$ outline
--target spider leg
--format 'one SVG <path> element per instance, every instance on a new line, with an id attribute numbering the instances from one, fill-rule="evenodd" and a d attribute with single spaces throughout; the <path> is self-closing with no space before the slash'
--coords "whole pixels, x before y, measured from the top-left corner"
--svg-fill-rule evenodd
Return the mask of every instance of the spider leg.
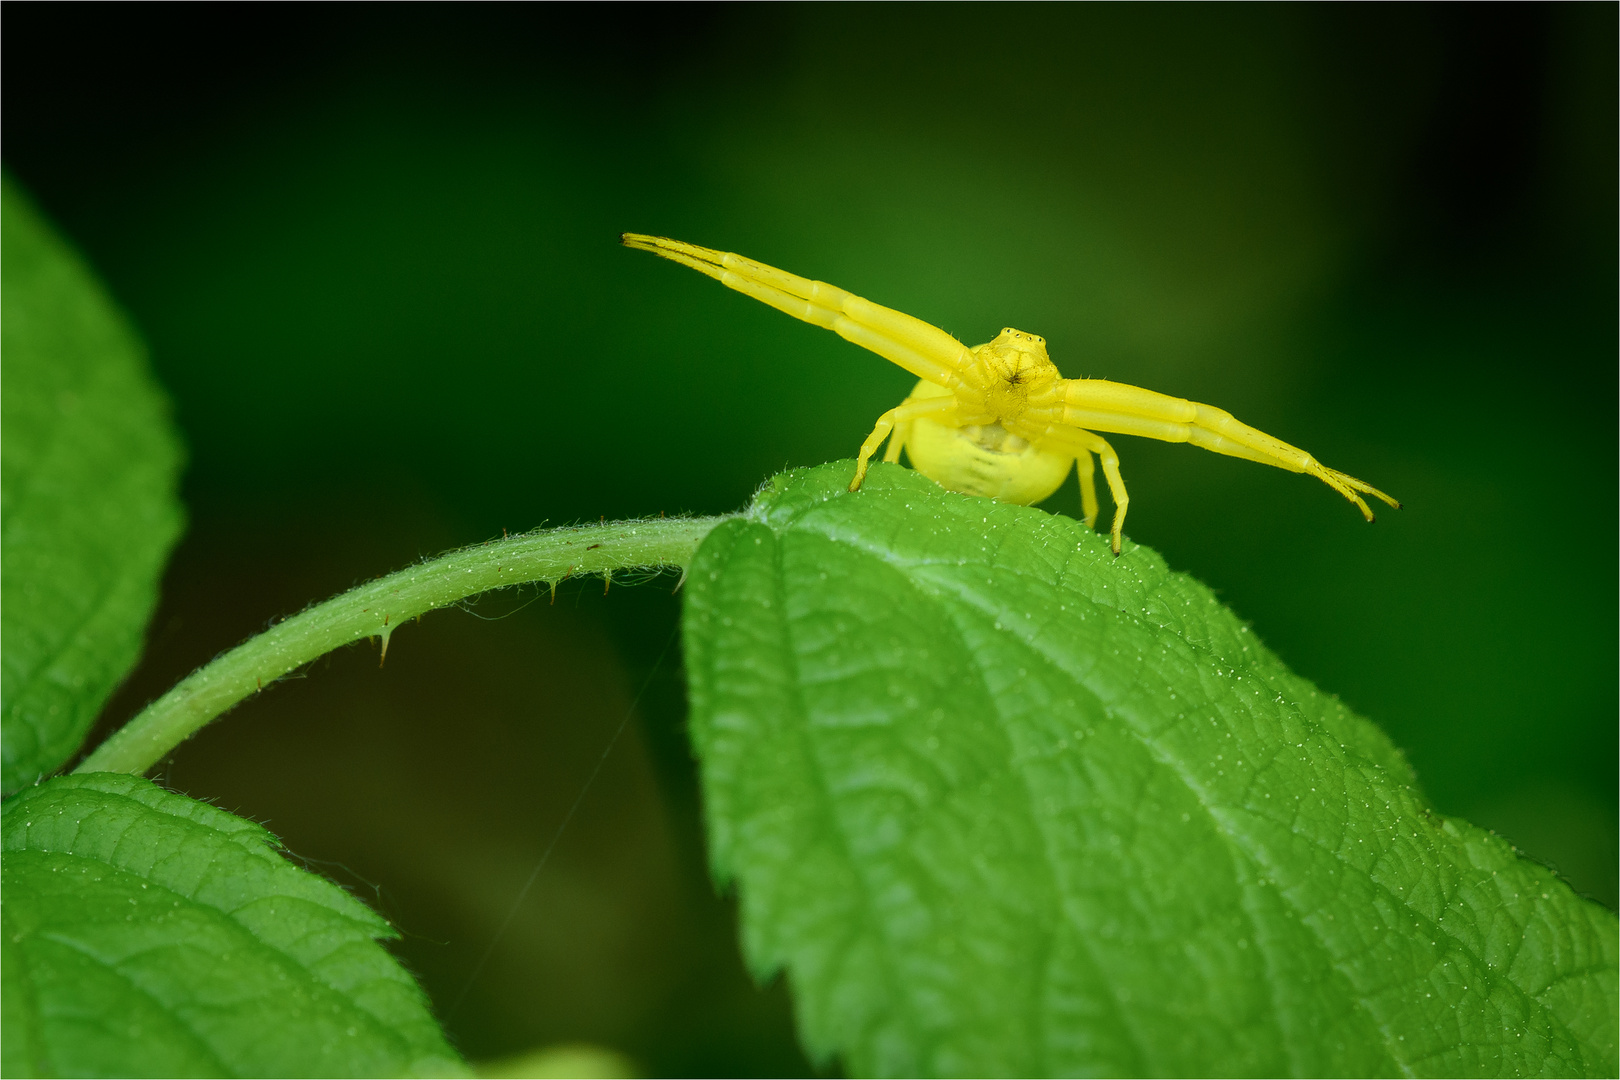
<path id="1" fill-rule="evenodd" d="M 1082 430 L 1078 433 L 1092 443 L 1087 448 L 1099 457 L 1115 508 L 1111 529 L 1111 550 L 1116 557 L 1121 554 L 1122 530 L 1129 502 L 1129 497 L 1119 470 L 1119 461 L 1117 455 L 1109 443 L 1093 433 Z"/>
<path id="2" fill-rule="evenodd" d="M 1085 449 L 1076 456 L 1084 524 L 1089 528 L 1094 527 L 1099 513 L 1099 507 L 1095 484 L 1095 466 L 1091 452 Z"/>
<path id="3" fill-rule="evenodd" d="M 1040 440 L 1073 449 L 1080 467 L 1083 511 L 1087 514 L 1086 525 L 1093 525 L 1098 511 L 1090 455 L 1095 453 L 1100 462 L 1115 508 L 1111 529 L 1111 549 L 1117 557 L 1121 552 L 1122 530 L 1129 502 L 1129 497 L 1119 469 L 1119 461 L 1116 453 L 1107 441 L 1090 431 L 1072 426 L 1052 425 L 1039 435 Z"/>
<path id="4" fill-rule="evenodd" d="M 886 437 L 899 426 L 909 434 L 910 421 L 921 416 L 928 416 L 946 424 L 952 423 L 955 401 L 953 397 L 936 397 L 917 401 L 909 399 L 879 417 L 871 433 L 862 444 L 857 461 L 857 468 L 848 490 L 853 492 L 859 489 L 868 469 L 869 459 Z M 884 460 L 897 463 L 901 440 L 898 434 Z"/>
<path id="5" fill-rule="evenodd" d="M 1225 411 L 1197 404 L 1198 416 L 1189 432 L 1188 442 L 1215 452 L 1245 458 L 1313 476 L 1321 480 L 1357 507 L 1369 523 L 1377 518 L 1358 492 L 1370 494 L 1399 510 L 1401 504 L 1389 495 L 1351 476 L 1324 466 L 1310 454 L 1238 421 Z"/>
<path id="6" fill-rule="evenodd" d="M 895 422 L 893 435 L 888 444 L 884 458 L 884 462 L 898 464 L 900 460 L 901 452 L 911 440 L 914 425 L 912 419 L 902 419 Z M 901 408 L 923 401 L 940 399 L 935 395 L 920 397 L 915 389 L 901 404 Z"/>
<path id="7" fill-rule="evenodd" d="M 1351 476 L 1315 463 L 1320 472 L 1310 469 L 1306 470 L 1321 479 L 1335 489 L 1345 494 L 1340 485 L 1347 488 L 1372 495 L 1397 509 L 1403 508 L 1401 503 L 1379 490 Z M 1362 501 L 1349 494 L 1345 496 L 1360 505 Z M 1369 513 L 1368 519 L 1373 520 Z"/>
<path id="8" fill-rule="evenodd" d="M 1061 417 L 1062 424 L 1111 432 L 1138 435 L 1170 442 L 1185 442 L 1224 455 L 1233 456 L 1316 477 L 1357 506 L 1370 523 L 1376 517 L 1358 492 L 1369 494 L 1398 509 L 1401 503 L 1383 492 L 1355 478 L 1323 466 L 1312 455 L 1241 422 L 1222 409 L 1106 380 L 1074 380 L 1063 381 L 1061 407 L 1042 409 L 1042 413 Z"/>
<path id="9" fill-rule="evenodd" d="M 685 265 L 798 319 L 826 328 L 931 382 L 953 389 L 964 386 L 964 376 L 973 370 L 971 350 L 946 332 L 904 313 L 878 305 L 835 286 L 805 278 L 739 256 L 661 237 L 627 233 L 620 235 L 624 246 L 646 251 Z"/>
<path id="10" fill-rule="evenodd" d="M 896 422 L 893 434 L 889 441 L 883 460 L 887 463 L 899 463 L 902 449 L 910 439 L 912 428 L 912 421 Z"/>

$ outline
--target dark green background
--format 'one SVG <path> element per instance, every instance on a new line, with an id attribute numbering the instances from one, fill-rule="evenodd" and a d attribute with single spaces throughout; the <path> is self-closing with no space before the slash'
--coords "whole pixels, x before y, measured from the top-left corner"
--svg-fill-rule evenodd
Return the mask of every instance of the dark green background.
<path id="1" fill-rule="evenodd" d="M 1296 669 L 1377 721 L 1407 750 L 1437 806 L 1498 830 L 1611 906 L 1616 902 L 1616 6 L 1012 7 L 11 7 L 4 40 L 5 163 L 95 264 L 146 335 L 190 446 L 190 531 L 169 572 L 147 659 L 102 720 L 116 724 L 189 669 L 283 614 L 424 554 L 547 522 L 737 507 L 779 468 L 846 457 L 911 380 L 873 355 L 614 241 L 627 228 L 738 251 L 918 315 L 976 344 L 1007 324 L 1044 335 L 1065 374 L 1108 377 L 1214 403 L 1407 501 L 1372 528 L 1319 483 L 1185 447 L 1116 439 L 1133 497 L 1128 533 L 1213 586 Z M 165 782 L 267 823 L 299 854 L 380 905 L 463 1049 L 478 1059 L 571 1039 L 618 1047 L 652 1073 L 802 1071 L 782 987 L 756 993 L 736 958 L 732 909 L 707 884 L 675 649 L 663 656 L 679 611 L 666 579 L 644 589 L 565 586 L 554 605 L 506 596 L 396 636 L 386 668 L 354 648 L 234 713 L 175 754 Z M 481 974 L 473 971 L 641 686 L 632 722 Z M 1075 514 L 1079 497 L 1066 487 L 1048 509 Z"/>

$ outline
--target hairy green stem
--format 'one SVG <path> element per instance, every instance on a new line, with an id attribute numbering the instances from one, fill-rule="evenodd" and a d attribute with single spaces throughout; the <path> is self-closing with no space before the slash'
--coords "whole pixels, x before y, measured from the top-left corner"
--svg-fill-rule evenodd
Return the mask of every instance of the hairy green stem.
<path id="1" fill-rule="evenodd" d="M 208 663 L 143 710 L 85 759 L 75 772 L 145 772 L 188 737 L 245 698 L 331 650 L 363 638 L 380 637 L 384 657 L 391 634 L 405 621 L 489 590 L 535 582 L 552 585 L 568 577 L 645 568 L 684 568 L 701 541 L 725 517 L 653 519 L 539 531 L 452 552 L 358 587 L 289 618 Z"/>

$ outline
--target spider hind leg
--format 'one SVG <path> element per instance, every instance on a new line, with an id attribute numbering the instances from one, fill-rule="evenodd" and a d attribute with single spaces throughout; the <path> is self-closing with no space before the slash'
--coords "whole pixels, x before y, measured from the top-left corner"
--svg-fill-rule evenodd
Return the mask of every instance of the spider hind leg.
<path id="1" fill-rule="evenodd" d="M 1087 528 L 1094 528 L 1099 513 L 1099 506 L 1095 483 L 1095 465 L 1092 454 L 1088 449 L 1077 454 L 1076 459 L 1081 498 L 1083 522 Z"/>

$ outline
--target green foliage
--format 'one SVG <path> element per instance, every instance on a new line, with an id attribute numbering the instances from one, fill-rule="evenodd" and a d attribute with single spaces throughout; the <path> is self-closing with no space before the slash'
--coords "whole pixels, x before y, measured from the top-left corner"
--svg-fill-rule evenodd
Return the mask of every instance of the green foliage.
<path id="1" fill-rule="evenodd" d="M 0 352 L 4 358 L 4 392 L 0 399 L 0 557 L 0 639 L 3 643 L 3 765 L 0 788 L 9 793 L 55 770 L 77 750 L 105 700 L 137 659 L 165 557 L 181 529 L 182 513 L 174 491 L 181 455 L 162 394 L 149 376 L 141 344 L 89 271 L 8 180 L 0 191 L 0 266 Z"/>
<path id="2" fill-rule="evenodd" d="M 850 496 L 848 462 L 779 476 L 745 519 L 719 525 L 691 567 L 684 620 L 694 740 L 700 756 L 715 873 L 740 891 L 745 952 L 760 978 L 785 969 L 794 989 L 803 1039 L 820 1059 L 840 1053 L 855 1074 L 1612 1075 L 1616 1067 L 1616 918 L 1492 835 L 1430 811 L 1402 757 L 1376 728 L 1286 669 L 1208 590 L 1139 546 L 1111 559 L 1104 538 L 1062 517 L 946 493 L 910 471 L 881 466 Z"/>
<path id="3" fill-rule="evenodd" d="M 6 1075 L 244 1076 L 449 1075 L 465 1072 L 429 1014 L 421 991 L 375 940 L 395 936 L 383 920 L 337 887 L 286 862 L 264 828 L 133 777 L 102 773 L 56 778 L 8 800 L 3 811 L 4 1071 Z"/>
<path id="4" fill-rule="evenodd" d="M 462 1071 L 414 982 L 376 942 L 395 935 L 384 921 L 337 887 L 282 860 L 269 833 L 247 821 L 125 775 L 92 772 L 26 786 L 61 765 L 77 748 L 101 706 L 136 658 L 164 559 L 182 524 L 174 489 L 180 451 L 135 337 L 85 268 L 8 183 L 0 199 L 4 245 L 3 547 L 4 787 L 26 789 L 3 804 L 3 1036 L 0 1069 L 6 1075 L 443 1075 Z"/>
<path id="5" fill-rule="evenodd" d="M 1285 669 L 1205 588 L 1136 545 L 1114 560 L 1103 538 L 1064 518 L 945 493 L 912 472 L 880 466 L 853 496 L 847 462 L 777 477 L 746 517 L 715 526 L 691 563 L 684 628 L 715 873 L 740 887 L 745 951 L 760 978 L 787 971 L 809 1049 L 863 1074 L 1612 1074 L 1616 1067 L 1616 919 L 1491 835 L 1430 810 L 1402 756 L 1378 730 Z M 9 186 L 4 192 L 4 787 L 4 878 L 1 1071 L 9 1075 L 439 1075 L 464 1070 L 411 979 L 379 944 L 392 929 L 342 890 L 285 862 L 263 828 L 127 775 L 91 771 L 27 786 L 68 759 L 137 652 L 161 563 L 181 524 L 172 489 L 180 453 L 134 337 L 82 267 Z M 174 722 L 122 767 L 140 770 L 232 703 L 327 649 L 486 588 L 629 565 L 607 525 L 577 553 L 588 529 L 468 549 L 361 587 L 237 648 L 175 689 Z M 708 522 L 667 520 L 627 530 L 640 563 L 683 564 Z"/>

